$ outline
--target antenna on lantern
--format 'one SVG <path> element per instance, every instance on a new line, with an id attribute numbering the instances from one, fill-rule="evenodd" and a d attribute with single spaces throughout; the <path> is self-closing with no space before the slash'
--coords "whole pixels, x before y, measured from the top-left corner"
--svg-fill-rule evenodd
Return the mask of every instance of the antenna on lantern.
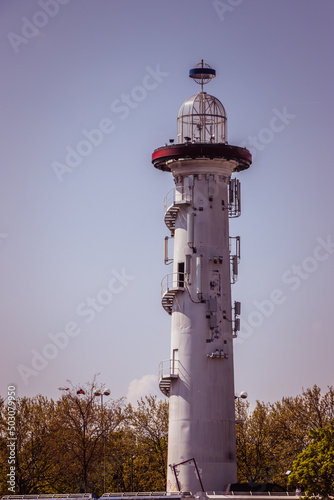
<path id="1" fill-rule="evenodd" d="M 200 63 L 194 66 L 194 68 L 190 69 L 189 72 L 189 77 L 194 79 L 196 83 L 200 84 L 201 86 L 201 90 L 203 93 L 203 85 L 208 83 L 211 79 L 215 78 L 217 72 L 206 63 L 205 64 L 202 58 L 201 63 Z"/>

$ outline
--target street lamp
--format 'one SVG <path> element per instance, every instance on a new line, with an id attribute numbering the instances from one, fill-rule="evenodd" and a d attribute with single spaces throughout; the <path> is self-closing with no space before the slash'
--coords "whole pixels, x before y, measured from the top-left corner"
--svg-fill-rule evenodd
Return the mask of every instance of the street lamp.
<path id="1" fill-rule="evenodd" d="M 85 391 L 81 388 L 79 388 L 76 392 L 77 395 L 85 395 Z M 59 387 L 58 389 L 61 391 L 70 391 L 70 388 L 68 387 Z"/>
<path id="2" fill-rule="evenodd" d="M 240 395 L 235 394 L 235 399 L 239 399 L 237 400 L 243 399 L 247 399 L 248 397 L 248 393 L 246 391 L 242 391 L 240 394 Z"/>
<path id="3" fill-rule="evenodd" d="M 235 394 L 234 398 L 239 402 L 243 399 L 247 399 L 248 395 L 249 394 L 245 391 L 243 391 L 239 394 L 241 395 Z M 244 423 L 244 420 L 236 420 L 235 422 L 236 424 L 240 424 Z M 238 405 L 237 408 L 239 409 Z"/>
<path id="4" fill-rule="evenodd" d="M 103 396 L 109 396 L 111 393 L 110 389 L 101 389 L 103 390 L 99 390 L 95 391 L 94 396 L 99 397 L 100 395 L 101 399 L 101 408 L 103 408 Z"/>
<path id="5" fill-rule="evenodd" d="M 94 396 L 97 397 L 101 397 L 101 410 L 103 410 L 103 396 L 109 396 L 111 393 L 110 389 L 105 388 L 100 390 L 95 391 Z M 104 494 L 106 491 L 106 438 L 105 433 L 103 428 L 104 444 L 104 482 L 103 486 Z"/>
<path id="6" fill-rule="evenodd" d="M 79 400 L 80 400 L 79 396 L 83 395 L 83 397 L 86 393 L 85 390 L 80 387 L 78 389 L 74 389 L 72 385 L 72 389 L 69 387 L 65 386 L 63 387 L 58 387 L 58 390 L 69 393 L 63 397 L 70 403 L 71 407 L 75 407 L 74 406 L 73 400 L 74 401 L 78 402 L 79 406 L 81 406 L 81 402 L 79 405 Z M 81 477 L 78 477 L 78 484 L 83 483 L 83 485 L 85 493 L 87 492 L 87 480 Z M 83 415 L 81 414 L 78 424 L 78 429 L 79 427 L 80 432 L 83 432 L 83 426 L 82 419 Z M 75 396 L 76 393 L 78 397 Z M 77 427 L 77 424 L 74 426 Z"/>

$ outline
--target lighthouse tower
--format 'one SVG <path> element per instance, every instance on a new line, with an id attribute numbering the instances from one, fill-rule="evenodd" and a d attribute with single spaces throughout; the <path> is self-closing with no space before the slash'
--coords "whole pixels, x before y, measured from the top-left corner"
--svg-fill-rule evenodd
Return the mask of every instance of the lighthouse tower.
<path id="1" fill-rule="evenodd" d="M 161 363 L 159 385 L 162 392 L 169 397 L 169 422 L 167 491 L 223 491 L 228 483 L 236 482 L 236 456 L 234 400 L 233 341 L 239 328 L 240 302 L 231 303 L 231 285 L 237 278 L 240 255 L 240 237 L 229 237 L 229 218 L 240 216 L 240 183 L 231 174 L 248 168 L 251 163 L 251 154 L 247 149 L 227 144 L 227 121 L 225 109 L 219 100 L 203 91 L 203 86 L 215 77 L 215 70 L 201 61 L 188 75 L 201 85 L 201 91 L 187 99 L 179 108 L 177 120 L 177 142 L 156 149 L 152 156 L 152 163 L 158 169 L 172 173 L 176 186 L 165 196 L 164 219 L 170 234 L 165 238 L 165 263 L 174 267 L 162 280 L 162 306 L 172 318 L 170 359 Z"/>

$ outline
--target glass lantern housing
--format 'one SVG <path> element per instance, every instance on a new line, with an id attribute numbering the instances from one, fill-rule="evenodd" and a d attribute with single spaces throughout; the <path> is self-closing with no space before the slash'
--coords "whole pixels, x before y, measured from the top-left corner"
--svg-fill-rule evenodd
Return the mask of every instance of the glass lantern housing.
<path id="1" fill-rule="evenodd" d="M 179 108 L 177 120 L 177 143 L 183 143 L 187 142 L 198 143 L 227 143 L 227 120 L 225 108 L 218 99 L 204 92 L 200 92 L 188 98 Z"/>

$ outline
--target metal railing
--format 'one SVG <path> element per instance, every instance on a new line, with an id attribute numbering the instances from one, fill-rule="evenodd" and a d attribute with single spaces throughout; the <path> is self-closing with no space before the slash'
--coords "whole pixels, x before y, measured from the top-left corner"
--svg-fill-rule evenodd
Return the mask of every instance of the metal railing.
<path id="1" fill-rule="evenodd" d="M 160 362 L 159 367 L 159 380 L 164 379 L 162 378 L 177 377 L 179 374 L 179 361 L 174 359 L 167 359 L 169 360 L 164 360 Z"/>
<path id="2" fill-rule="evenodd" d="M 172 206 L 184 203 L 191 203 L 191 195 L 190 188 L 178 187 L 176 188 L 172 188 L 166 195 L 164 199 L 164 216 L 170 208 Z"/>
<path id="3" fill-rule="evenodd" d="M 177 272 L 175 273 L 170 273 L 164 276 L 164 277 L 161 282 L 161 295 L 162 297 L 171 290 L 183 290 L 185 285 L 185 277 L 184 273 Z"/>
<path id="4" fill-rule="evenodd" d="M 241 193 L 240 182 L 238 179 L 232 178 L 234 179 L 230 179 L 228 186 L 228 205 L 229 217 L 233 218 L 238 217 L 241 215 Z"/>
<path id="5" fill-rule="evenodd" d="M 14 500 L 41 500 L 45 499 L 47 500 L 54 499 L 54 500 L 58 499 L 65 500 L 63 499 L 80 500 L 93 500 L 93 493 L 83 493 L 63 494 L 59 493 L 57 494 L 38 494 L 6 495 L 1 498 L 3 499 Z"/>
<path id="6" fill-rule="evenodd" d="M 295 492 L 279 492 L 271 491 L 273 492 L 267 491 L 268 492 L 250 491 L 232 491 L 227 494 L 234 496 L 237 496 L 242 497 L 240 496 L 266 497 L 270 496 L 271 497 L 282 497 L 286 496 L 291 497 L 296 497 L 305 496 L 305 492 L 300 495 L 296 495 Z"/>

